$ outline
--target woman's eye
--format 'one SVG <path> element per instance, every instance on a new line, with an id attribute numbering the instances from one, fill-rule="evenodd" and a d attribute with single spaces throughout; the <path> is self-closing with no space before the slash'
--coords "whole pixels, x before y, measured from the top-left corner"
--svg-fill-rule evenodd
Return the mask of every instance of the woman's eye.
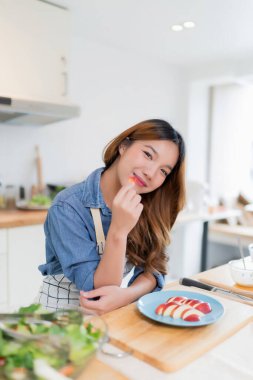
<path id="1" fill-rule="evenodd" d="M 146 156 L 150 159 L 152 159 L 152 155 L 148 152 L 147 151 L 143 151 Z"/>
<path id="2" fill-rule="evenodd" d="M 166 175 L 170 174 L 165 171 L 166 170 L 161 169 L 162 174 L 166 177 L 168 176 Z"/>

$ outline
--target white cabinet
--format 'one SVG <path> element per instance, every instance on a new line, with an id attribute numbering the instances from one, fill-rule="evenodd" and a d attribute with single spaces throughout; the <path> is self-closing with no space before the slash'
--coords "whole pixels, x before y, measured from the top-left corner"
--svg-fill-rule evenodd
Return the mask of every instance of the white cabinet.
<path id="1" fill-rule="evenodd" d="M 43 225 L 34 225 L 36 226 L 31 226 L 12 228 L 8 229 L 8 274 L 9 296 L 8 302 L 10 306 L 21 306 L 27 305 L 33 302 L 35 297 L 37 294 L 43 278 L 38 269 L 39 265 L 45 262 L 45 240 L 43 228 Z"/>
<path id="2" fill-rule="evenodd" d="M 62 102 L 67 99 L 67 76 L 68 54 L 70 35 L 69 36 L 70 16 L 69 11 L 65 8 L 39 0 L 0 0 L 0 25 L 1 47 L 0 74 L 0 96 L 11 97 L 30 98 L 34 100 Z"/>
<path id="3" fill-rule="evenodd" d="M 5 305 L 7 302 L 8 295 L 7 278 L 7 255 L 0 254 L 0 305 L 3 304 Z"/>
<path id="4" fill-rule="evenodd" d="M 7 248 L 7 234 L 6 236 L 7 230 L 5 229 L 0 229 L 0 254 L 2 254 L 6 252 Z"/>

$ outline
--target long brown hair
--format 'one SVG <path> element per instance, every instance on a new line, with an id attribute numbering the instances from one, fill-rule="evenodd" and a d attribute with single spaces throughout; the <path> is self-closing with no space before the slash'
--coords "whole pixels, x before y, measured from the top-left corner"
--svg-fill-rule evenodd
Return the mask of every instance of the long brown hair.
<path id="1" fill-rule="evenodd" d="M 170 231 L 175 221 L 179 211 L 183 208 L 185 201 L 185 145 L 182 137 L 168 122 L 158 119 L 151 119 L 137 124 L 123 132 L 109 143 L 105 148 L 103 155 L 103 159 L 107 170 L 119 155 L 119 146 L 122 144 L 130 144 L 137 140 L 170 140 L 178 146 L 179 154 L 178 160 L 172 171 L 166 178 L 162 185 L 155 190 L 149 193 L 141 194 L 144 207 L 141 215 L 135 227 L 130 231 L 127 241 L 127 259 L 135 265 L 144 267 L 145 271 L 152 272 L 156 271 L 166 275 L 167 271 L 167 257 L 165 251 L 166 246 L 170 243 Z"/>

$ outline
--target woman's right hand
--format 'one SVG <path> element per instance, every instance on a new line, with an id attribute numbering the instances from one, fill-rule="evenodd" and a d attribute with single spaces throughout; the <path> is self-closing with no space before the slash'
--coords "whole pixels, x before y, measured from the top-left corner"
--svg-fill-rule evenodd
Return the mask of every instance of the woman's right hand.
<path id="1" fill-rule="evenodd" d="M 140 216 L 143 209 L 143 205 L 141 202 L 141 196 L 135 191 L 133 182 L 123 186 L 116 195 L 112 203 L 112 219 L 110 229 L 115 231 L 119 235 L 127 235 L 134 227 L 138 221 Z"/>

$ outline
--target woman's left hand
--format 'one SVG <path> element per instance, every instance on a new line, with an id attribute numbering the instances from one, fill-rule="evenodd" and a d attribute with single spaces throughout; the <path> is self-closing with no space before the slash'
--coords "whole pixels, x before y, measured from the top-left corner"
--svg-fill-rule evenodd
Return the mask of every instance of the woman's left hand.
<path id="1" fill-rule="evenodd" d="M 85 310 L 94 312 L 100 315 L 110 311 L 126 305 L 132 301 L 129 298 L 129 292 L 128 288 L 123 288 L 113 285 L 109 286 L 104 286 L 87 292 L 81 291 L 80 294 L 80 304 Z M 96 297 L 101 297 L 97 300 L 89 300 Z"/>

